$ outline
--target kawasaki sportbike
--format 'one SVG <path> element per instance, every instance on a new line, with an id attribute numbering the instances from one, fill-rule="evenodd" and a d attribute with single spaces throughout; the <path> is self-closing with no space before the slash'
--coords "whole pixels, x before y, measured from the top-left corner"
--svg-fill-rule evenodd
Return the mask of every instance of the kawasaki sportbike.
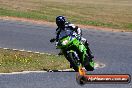
<path id="1" fill-rule="evenodd" d="M 62 52 L 65 57 L 70 63 L 71 67 L 77 72 L 79 71 L 80 66 L 82 67 L 86 67 L 84 68 L 88 71 L 93 71 L 94 69 L 94 63 L 92 59 L 90 59 L 86 51 L 88 50 L 86 48 L 83 44 L 83 43 L 78 40 L 75 36 L 71 35 L 69 36 L 65 36 L 60 39 L 59 39 L 58 43 L 56 47 L 59 49 L 61 49 Z M 51 38 L 51 42 L 54 42 L 55 41 L 54 37 L 52 40 Z"/>

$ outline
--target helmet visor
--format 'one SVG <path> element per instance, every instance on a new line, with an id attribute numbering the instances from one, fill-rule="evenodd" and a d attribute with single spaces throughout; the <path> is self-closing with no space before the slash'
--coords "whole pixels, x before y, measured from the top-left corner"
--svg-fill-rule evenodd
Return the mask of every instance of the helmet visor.
<path id="1" fill-rule="evenodd" d="M 63 21 L 61 21 L 57 20 L 56 22 L 57 26 L 61 27 L 64 26 L 65 22 Z"/>

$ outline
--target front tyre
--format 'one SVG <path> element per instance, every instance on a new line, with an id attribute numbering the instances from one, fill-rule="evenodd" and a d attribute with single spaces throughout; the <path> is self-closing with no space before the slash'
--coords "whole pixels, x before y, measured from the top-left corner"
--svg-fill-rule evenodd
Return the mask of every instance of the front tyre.
<path id="1" fill-rule="evenodd" d="M 78 54 L 77 56 L 76 52 L 69 52 L 68 54 L 68 58 L 67 58 L 74 70 L 77 72 L 79 71 L 79 68 L 80 64 L 78 60 Z"/>
<path id="2" fill-rule="evenodd" d="M 82 85 L 86 84 L 87 80 L 84 76 L 78 75 L 77 74 L 76 79 L 77 83 L 80 85 Z"/>

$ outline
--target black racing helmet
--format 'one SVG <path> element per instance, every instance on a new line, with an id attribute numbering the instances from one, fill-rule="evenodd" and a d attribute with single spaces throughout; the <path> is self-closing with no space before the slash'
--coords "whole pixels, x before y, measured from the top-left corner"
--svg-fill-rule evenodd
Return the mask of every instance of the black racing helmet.
<path id="1" fill-rule="evenodd" d="M 57 16 L 56 19 L 56 23 L 58 27 L 63 27 L 65 25 L 66 19 L 64 16 Z"/>

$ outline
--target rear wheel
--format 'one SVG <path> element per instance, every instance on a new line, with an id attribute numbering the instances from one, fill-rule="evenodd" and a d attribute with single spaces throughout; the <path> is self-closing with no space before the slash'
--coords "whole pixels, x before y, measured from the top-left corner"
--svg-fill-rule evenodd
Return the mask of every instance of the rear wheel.
<path id="1" fill-rule="evenodd" d="M 87 56 L 85 61 L 85 65 L 84 66 L 87 71 L 93 71 L 94 69 L 94 61 Z"/>

